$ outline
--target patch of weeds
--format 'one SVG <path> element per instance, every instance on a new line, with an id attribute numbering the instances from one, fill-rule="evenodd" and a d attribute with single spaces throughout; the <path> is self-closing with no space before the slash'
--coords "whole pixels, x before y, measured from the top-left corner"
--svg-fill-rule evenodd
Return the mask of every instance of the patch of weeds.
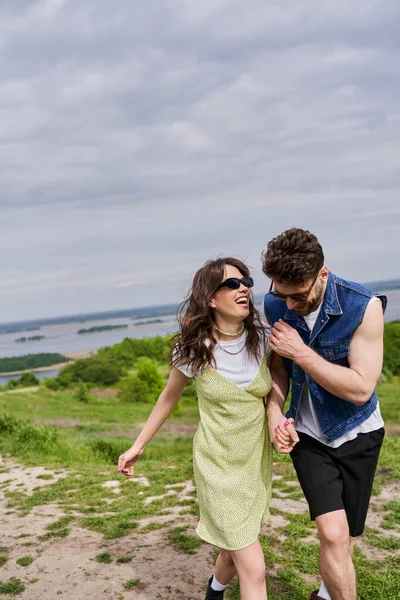
<path id="1" fill-rule="evenodd" d="M 17 564 L 24 567 L 29 566 L 33 561 L 34 560 L 33 557 L 29 556 L 25 556 L 16 560 Z"/>
<path id="2" fill-rule="evenodd" d="M 93 559 L 96 561 L 100 563 L 111 563 L 112 561 L 111 555 L 107 552 L 104 552 L 99 554 Z"/>
<path id="3" fill-rule="evenodd" d="M 39 540 L 44 541 L 52 538 L 59 537 L 67 537 L 70 533 L 70 529 L 68 528 L 63 528 L 65 529 L 61 529 L 54 531 L 52 531 L 38 537 Z"/>
<path id="4" fill-rule="evenodd" d="M 399 557 L 390 556 L 381 562 L 372 562 L 367 560 L 358 547 L 354 548 L 354 560 L 357 576 L 359 597 L 362 599 L 373 598 L 385 600 L 397 600 L 400 587 Z"/>
<path id="5" fill-rule="evenodd" d="M 131 589 L 136 586 L 139 582 L 140 581 L 139 578 L 134 578 L 136 579 L 130 579 L 123 583 L 123 587 L 126 589 Z"/>
<path id="6" fill-rule="evenodd" d="M 290 536 L 296 537 L 296 539 L 307 536 L 315 529 L 315 525 L 311 522 L 308 514 L 298 514 L 280 513 L 290 522 L 282 527 L 280 529 Z"/>
<path id="7" fill-rule="evenodd" d="M 61 537 L 67 537 L 70 533 L 70 529 L 65 526 L 75 519 L 73 516 L 64 516 L 58 520 L 46 526 L 48 532 L 38 537 L 39 540 L 47 540 L 52 538 Z"/>
<path id="8" fill-rule="evenodd" d="M 42 474 L 35 477 L 38 479 L 45 480 L 49 480 L 53 479 L 53 475 L 51 474 Z"/>
<path id="9" fill-rule="evenodd" d="M 89 529 L 105 534 L 103 535 L 109 539 L 122 537 L 134 529 L 138 528 L 138 523 L 130 520 L 130 516 L 125 514 L 119 514 L 114 516 L 86 517 L 82 521 L 83 525 Z"/>
<path id="10" fill-rule="evenodd" d="M 400 525 L 400 501 L 393 500 L 384 506 L 384 510 L 389 512 L 389 514 L 385 514 L 382 525 L 383 528 L 388 529 L 393 529 L 396 525 Z"/>
<path id="11" fill-rule="evenodd" d="M 275 563 L 279 563 L 282 562 L 282 557 L 278 554 L 275 551 L 276 538 L 273 536 L 260 536 L 260 542 L 264 555 L 266 564 L 271 565 Z"/>
<path id="12" fill-rule="evenodd" d="M 22 546 L 27 547 L 33 546 L 34 544 L 34 542 L 24 542 L 22 545 Z"/>
<path id="13" fill-rule="evenodd" d="M 139 530 L 139 533 L 146 533 L 163 528 L 169 526 L 171 523 L 171 521 L 163 523 L 156 522 L 152 522 L 145 526 Z"/>
<path id="14" fill-rule="evenodd" d="M 121 557 L 116 560 L 117 563 L 122 564 L 128 563 L 132 561 L 133 557 L 131 556 L 123 556 L 125 557 Z"/>
<path id="15" fill-rule="evenodd" d="M 33 584 L 39 581 L 39 580 L 38 578 L 34 578 L 30 580 L 30 583 Z"/>
<path id="16" fill-rule="evenodd" d="M 1 582 L 0 580 L 0 594 L 11 594 L 13 595 L 24 591 L 25 587 L 22 582 L 18 579 L 13 578 L 6 582 Z"/>
<path id="17" fill-rule="evenodd" d="M 386 550 L 396 550 L 400 549 L 400 539 L 391 536 L 377 535 L 376 533 L 368 532 L 366 538 L 367 543 L 375 547 Z"/>
<path id="18" fill-rule="evenodd" d="M 319 549 L 319 544 L 303 543 L 294 537 L 290 537 L 285 540 L 282 546 L 283 554 L 286 558 L 285 562 L 289 563 L 294 568 L 303 573 L 313 574 L 318 575 L 319 571 L 318 561 Z"/>
<path id="19" fill-rule="evenodd" d="M 62 517 L 58 520 L 48 525 L 47 525 L 46 529 L 52 531 L 62 529 L 66 527 L 68 525 L 74 520 L 74 516 L 66 516 Z"/>
<path id="20" fill-rule="evenodd" d="M 190 534 L 185 533 L 187 526 L 183 527 L 179 527 L 172 529 L 168 536 L 170 544 L 176 548 L 176 549 L 188 554 L 194 554 L 204 542 L 201 539 Z"/>
<path id="21" fill-rule="evenodd" d="M 1 555 L 0 556 L 0 566 L 2 566 L 7 562 L 8 558 L 7 556 Z"/>

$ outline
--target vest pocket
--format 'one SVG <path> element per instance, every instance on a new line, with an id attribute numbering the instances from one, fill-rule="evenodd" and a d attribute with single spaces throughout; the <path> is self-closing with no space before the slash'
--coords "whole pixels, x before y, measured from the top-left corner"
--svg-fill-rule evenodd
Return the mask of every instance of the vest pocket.
<path id="1" fill-rule="evenodd" d="M 338 363 L 343 365 L 347 365 L 347 358 L 349 354 L 350 350 L 350 342 L 342 342 L 338 344 L 323 343 L 319 343 L 314 345 L 314 350 L 321 356 L 327 360 L 334 363 Z"/>

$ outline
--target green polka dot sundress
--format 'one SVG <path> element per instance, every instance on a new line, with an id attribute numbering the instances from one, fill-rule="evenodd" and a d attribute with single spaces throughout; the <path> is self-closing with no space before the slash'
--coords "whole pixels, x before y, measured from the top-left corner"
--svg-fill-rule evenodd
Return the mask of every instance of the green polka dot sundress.
<path id="1" fill-rule="evenodd" d="M 194 473 L 200 512 L 200 520 L 196 530 L 199 536 L 207 542 L 224 549 L 233 550 L 243 549 L 253 543 L 258 537 L 262 522 L 268 518 L 271 493 L 272 463 L 272 447 L 267 426 L 263 398 L 269 393 L 272 383 L 265 355 L 258 374 L 246 388 L 241 388 L 231 382 L 209 365 L 196 381 L 200 415 L 199 427 L 194 437 L 193 450 Z"/>

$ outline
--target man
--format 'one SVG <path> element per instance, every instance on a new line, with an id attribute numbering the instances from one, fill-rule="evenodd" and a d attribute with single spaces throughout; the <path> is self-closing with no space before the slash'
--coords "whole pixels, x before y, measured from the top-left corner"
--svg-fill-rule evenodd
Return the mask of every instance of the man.
<path id="1" fill-rule="evenodd" d="M 316 237 L 304 229 L 292 228 L 270 241 L 263 255 L 263 271 L 271 280 L 271 288 L 264 301 L 265 316 L 272 329 L 268 342 L 274 352 L 271 367 L 274 383 L 267 408 L 270 431 L 278 450 L 290 453 L 303 491 L 309 505 L 311 519 L 316 521 L 320 539 L 319 565 L 323 581 L 319 591 L 312 592 L 309 600 L 356 600 L 356 580 L 352 557 L 352 538 L 360 536 L 363 532 L 376 466 L 384 435 L 384 431 L 375 389 L 382 368 L 383 350 L 383 311 L 386 305 L 386 297 L 377 297 L 361 285 L 338 278 L 324 264 L 324 253 Z M 291 380 L 291 402 L 286 417 L 281 413 Z M 299 437 L 298 443 L 291 423 L 293 418 Z"/>

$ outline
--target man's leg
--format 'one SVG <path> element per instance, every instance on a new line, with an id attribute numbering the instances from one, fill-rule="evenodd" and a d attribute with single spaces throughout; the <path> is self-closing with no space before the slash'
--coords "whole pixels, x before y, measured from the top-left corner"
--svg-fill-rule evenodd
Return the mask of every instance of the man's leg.
<path id="1" fill-rule="evenodd" d="M 352 553 L 353 545 L 352 540 L 349 535 L 349 529 L 346 514 L 344 510 L 337 510 L 316 517 L 316 522 L 320 538 L 320 552 L 319 561 L 321 574 L 332 600 L 356 600 L 356 580 L 354 566 L 352 560 Z"/>

